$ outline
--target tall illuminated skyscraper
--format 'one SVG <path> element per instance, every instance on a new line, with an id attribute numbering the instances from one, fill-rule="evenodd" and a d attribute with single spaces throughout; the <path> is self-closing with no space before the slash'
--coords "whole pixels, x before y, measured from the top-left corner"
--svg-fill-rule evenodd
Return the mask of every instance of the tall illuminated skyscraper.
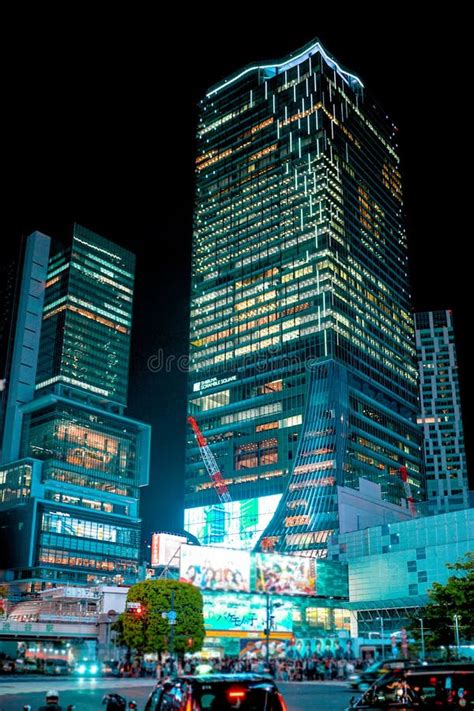
<path id="1" fill-rule="evenodd" d="M 468 506 L 468 492 L 467 469 L 456 350 L 452 312 L 448 310 L 415 313 L 416 339 L 420 380 L 420 397 L 421 409 L 418 421 L 423 426 L 424 440 L 424 457 L 428 508 L 437 513 L 443 513 Z"/>
<path id="2" fill-rule="evenodd" d="M 45 295 L 44 311 L 36 389 L 43 392 L 55 385 L 78 387 L 111 404 L 126 405 L 127 393 L 135 261 L 134 254 L 76 224 L 70 246 L 57 250 L 50 258 Z"/>
<path id="3" fill-rule="evenodd" d="M 129 251 L 76 224 L 69 246 L 60 246 L 41 233 L 33 233 L 27 240 L 22 276 L 7 401 L 0 476 L 0 536 L 9 544 L 0 548 L 0 579 L 25 592 L 36 591 L 49 584 L 68 583 L 85 585 L 97 582 L 135 582 L 140 560 L 139 489 L 148 483 L 150 425 L 125 417 L 135 269 L 135 257 Z"/>
<path id="4" fill-rule="evenodd" d="M 359 78 L 341 67 L 317 41 L 283 59 L 246 67 L 210 89 L 200 104 L 193 259 L 190 341 L 189 413 L 195 416 L 215 455 L 234 501 L 219 504 L 235 512 L 236 503 L 258 498 L 259 521 L 253 538 L 240 545 L 267 545 L 279 551 L 303 550 L 324 556 L 326 538 L 340 527 L 337 486 L 358 487 L 359 476 L 379 484 L 385 500 L 399 504 L 404 497 L 399 468 L 406 466 L 414 499 L 423 498 L 419 433 L 416 423 L 417 394 L 414 337 L 407 272 L 407 257 L 396 127 L 367 92 Z M 185 526 L 194 533 L 217 497 L 190 431 L 188 447 Z"/>

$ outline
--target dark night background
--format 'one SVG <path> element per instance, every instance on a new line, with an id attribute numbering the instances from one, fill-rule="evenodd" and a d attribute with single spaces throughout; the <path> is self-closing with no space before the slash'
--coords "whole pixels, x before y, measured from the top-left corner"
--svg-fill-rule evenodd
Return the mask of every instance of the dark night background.
<path id="1" fill-rule="evenodd" d="M 150 373 L 147 363 L 161 349 L 165 358 L 187 353 L 188 303 L 192 222 L 194 142 L 197 103 L 208 87 L 249 62 L 281 58 L 317 36 L 344 66 L 356 73 L 399 126 L 414 305 L 418 309 L 454 309 L 462 384 L 466 443 L 472 436 L 472 422 L 467 395 L 473 385 L 466 344 L 468 329 L 467 279 L 471 272 L 466 225 L 470 201 L 463 175 L 470 173 L 470 77 L 467 70 L 467 17 L 458 16 L 456 7 L 440 16 L 435 13 L 416 21 L 398 6 L 377 4 L 372 11 L 349 12 L 341 5 L 322 13 L 319 6 L 264 6 L 261 19 L 242 5 L 190 13 L 182 5 L 160 17 L 159 5 L 152 15 L 138 9 L 134 16 L 111 10 L 107 17 L 80 17 L 76 6 L 68 6 L 68 14 L 31 15 L 5 20 L 2 39 L 7 42 L 2 81 L 2 203 L 0 233 L 5 255 L 22 236 L 38 229 L 58 238 L 66 237 L 74 220 L 133 250 L 137 256 L 137 277 L 128 415 L 153 424 L 151 486 L 143 492 L 144 538 L 151 530 L 180 528 L 185 432 L 185 377 L 172 362 L 168 372 Z"/>

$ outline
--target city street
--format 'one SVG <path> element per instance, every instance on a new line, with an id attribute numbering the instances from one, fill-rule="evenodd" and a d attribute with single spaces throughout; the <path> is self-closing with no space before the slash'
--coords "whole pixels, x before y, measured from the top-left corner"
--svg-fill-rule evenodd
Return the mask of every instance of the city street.
<path id="1" fill-rule="evenodd" d="M 44 703 L 45 692 L 52 687 L 60 693 L 60 703 L 64 711 L 68 704 L 74 704 L 76 711 L 99 711 L 102 707 L 103 694 L 113 691 L 126 697 L 128 701 L 133 699 L 138 702 L 141 711 L 148 695 L 153 686 L 152 679 L 139 679 L 135 680 L 107 678 L 80 680 L 74 678 L 60 679 L 38 677 L 33 679 L 4 678 L 0 679 L 0 711 L 20 711 L 25 704 L 30 704 L 35 711 Z M 278 685 L 284 696 L 289 711 L 316 711 L 320 710 L 343 711 L 353 694 L 345 685 L 334 682 L 300 682 L 286 683 L 282 682 Z"/>

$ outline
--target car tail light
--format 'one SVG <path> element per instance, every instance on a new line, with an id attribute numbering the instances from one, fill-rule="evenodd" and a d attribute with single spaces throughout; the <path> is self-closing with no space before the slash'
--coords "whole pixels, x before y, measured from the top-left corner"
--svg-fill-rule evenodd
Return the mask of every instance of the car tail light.
<path id="1" fill-rule="evenodd" d="M 241 699 L 245 698 L 246 694 L 245 690 L 232 690 L 228 691 L 228 698 L 231 700 Z"/>
<path id="2" fill-rule="evenodd" d="M 288 711 L 288 709 L 283 697 L 281 693 L 279 692 L 277 692 L 277 696 L 280 702 L 281 706 L 281 711 Z"/>

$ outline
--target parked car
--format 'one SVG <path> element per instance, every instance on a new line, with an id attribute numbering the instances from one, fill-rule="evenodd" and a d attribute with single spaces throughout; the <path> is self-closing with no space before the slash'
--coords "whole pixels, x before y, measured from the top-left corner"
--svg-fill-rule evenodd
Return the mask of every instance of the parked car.
<path id="1" fill-rule="evenodd" d="M 415 666 L 420 663 L 414 660 L 396 659 L 385 659 L 374 663 L 368 667 L 363 671 L 353 673 L 349 676 L 348 680 L 351 687 L 360 691 L 366 691 L 378 679 L 389 671 L 395 669 L 402 669 Z"/>
<path id="2" fill-rule="evenodd" d="M 201 676 L 190 676 L 186 675 L 170 680 L 166 680 L 158 684 L 147 700 L 144 711 L 184 711 L 191 709 L 198 711 L 231 711 L 239 709 L 239 711 L 287 711 L 287 707 L 272 677 L 268 675 L 250 674 L 206 674 Z"/>
<path id="3" fill-rule="evenodd" d="M 15 663 L 15 672 L 20 674 L 33 673 L 39 673 L 38 665 L 36 660 L 31 658 L 18 658 Z"/>
<path id="4" fill-rule="evenodd" d="M 4 660 L 0 660 L 0 673 L 7 674 L 13 674 L 15 671 L 15 661 L 10 659 L 2 659 Z"/>
<path id="5" fill-rule="evenodd" d="M 433 664 L 389 671 L 377 681 L 359 698 L 353 698 L 347 711 L 393 711 L 397 709 L 422 709 L 428 711 L 438 711 L 445 709 L 474 709 L 474 664 Z"/>
<path id="6" fill-rule="evenodd" d="M 120 665 L 119 661 L 112 660 L 110 661 L 106 661 L 102 663 L 101 668 L 101 674 L 104 676 L 121 677 Z"/>
<path id="7" fill-rule="evenodd" d="M 70 668 L 66 660 L 64 659 L 50 658 L 45 660 L 43 669 L 43 673 L 47 675 L 65 675 L 69 674 Z"/>

